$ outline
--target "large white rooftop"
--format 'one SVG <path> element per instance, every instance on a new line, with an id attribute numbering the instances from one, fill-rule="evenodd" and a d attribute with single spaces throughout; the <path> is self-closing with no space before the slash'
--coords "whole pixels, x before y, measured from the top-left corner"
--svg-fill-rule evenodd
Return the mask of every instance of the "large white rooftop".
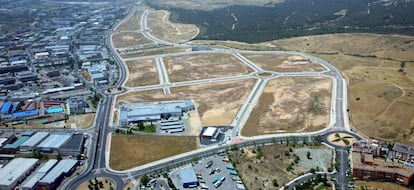
<path id="1" fill-rule="evenodd" d="M 20 146 L 27 147 L 32 147 L 36 145 L 41 141 L 47 136 L 49 135 L 49 132 L 37 132 L 37 133 L 30 137 L 30 138 L 20 145 Z"/>
<path id="2" fill-rule="evenodd" d="M 62 145 L 69 139 L 71 138 L 72 134 L 70 133 L 52 133 L 52 134 L 40 143 L 37 147 L 40 148 L 58 148 Z"/>
<path id="3" fill-rule="evenodd" d="M 203 133 L 203 136 L 207 136 L 211 137 L 216 133 L 217 129 L 218 128 L 212 127 L 207 127 Z"/>
<path id="4" fill-rule="evenodd" d="M 52 159 L 50 160 L 40 167 L 40 169 L 38 170 L 25 181 L 22 185 L 23 188 L 28 188 L 32 189 L 41 178 L 46 175 L 47 172 L 53 168 L 58 161 L 56 159 Z"/>
<path id="5" fill-rule="evenodd" d="M 39 183 L 43 183 L 50 184 L 54 182 L 58 177 L 62 175 L 62 173 L 67 173 L 76 165 L 78 161 L 77 160 L 67 159 L 66 160 L 62 160 L 45 176 L 39 181 Z"/>
<path id="6" fill-rule="evenodd" d="M 38 161 L 38 159 L 30 158 L 16 158 L 11 161 L 5 166 L 1 169 L 0 170 L 0 186 L 5 186 L 9 187 L 12 184 L 17 180 L 35 165 Z"/>

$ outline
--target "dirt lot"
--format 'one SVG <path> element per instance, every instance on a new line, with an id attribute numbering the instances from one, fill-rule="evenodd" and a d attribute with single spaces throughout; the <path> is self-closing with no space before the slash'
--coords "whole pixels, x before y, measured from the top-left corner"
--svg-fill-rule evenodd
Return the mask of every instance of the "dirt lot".
<path id="1" fill-rule="evenodd" d="M 349 96 L 351 119 L 351 125 L 361 133 L 371 137 L 389 141 L 397 141 L 414 145 L 414 138 L 412 134 L 414 131 L 414 119 L 410 113 L 414 113 L 414 53 L 414 37 L 391 35 L 357 34 L 329 34 L 324 35 L 301 37 L 274 41 L 270 43 L 263 43 L 263 45 L 278 47 L 282 49 L 302 51 L 308 52 L 328 61 L 340 69 L 349 81 Z M 404 65 L 403 72 L 398 72 L 402 65 Z M 408 61 L 403 64 L 401 61 Z"/>
<path id="2" fill-rule="evenodd" d="M 121 24 L 115 29 L 119 31 L 134 30 L 140 30 L 141 28 L 140 24 L 142 11 L 136 11 L 130 18 Z"/>
<path id="3" fill-rule="evenodd" d="M 355 184 L 355 189 L 362 189 L 363 186 L 366 190 L 407 190 L 409 189 L 405 187 L 394 183 L 389 182 L 385 182 L 367 181 L 356 181 Z"/>
<path id="4" fill-rule="evenodd" d="M 164 60 L 165 65 L 169 74 L 170 80 L 175 82 L 182 81 L 186 81 L 198 79 L 213 78 L 217 77 L 226 76 L 246 74 L 253 71 L 249 67 L 245 65 L 235 57 L 229 54 L 214 54 L 206 53 L 204 54 L 196 54 L 180 56 L 175 56 L 165 57 Z"/>
<path id="5" fill-rule="evenodd" d="M 316 169 L 318 166 L 322 171 L 327 171 L 327 169 L 330 165 L 332 158 L 332 150 L 325 147 L 311 147 L 291 148 L 292 152 L 289 151 L 289 147 L 285 145 L 275 145 L 271 146 L 265 146 L 260 148 L 263 154 L 262 158 L 258 159 L 257 155 L 259 152 L 258 148 L 252 149 L 252 148 L 230 153 L 230 157 L 235 163 L 235 167 L 242 178 L 245 184 L 248 189 L 277 189 L 296 177 L 304 173 L 306 173 L 312 168 Z M 317 156 L 319 159 L 309 159 L 305 156 L 308 151 L 311 152 L 311 158 Z M 278 188 L 275 188 L 272 183 L 275 178 L 279 184 Z M 297 163 L 294 162 L 295 158 L 296 154 L 299 158 Z M 292 169 L 289 171 L 286 170 L 291 165 Z"/>
<path id="6" fill-rule="evenodd" d="M 177 87 L 171 89 L 172 94 L 166 95 L 160 90 L 156 90 L 137 92 L 133 92 L 122 95 L 118 97 L 117 102 L 137 102 L 154 101 L 175 100 L 189 98 L 194 100 L 202 121 L 203 125 L 229 125 L 246 99 L 252 88 L 255 83 L 255 79 L 248 79 L 246 80 L 234 81 L 210 84 L 189 86 L 190 87 Z"/>
<path id="7" fill-rule="evenodd" d="M 151 33 L 156 37 L 167 41 L 174 42 L 179 42 L 187 40 L 191 38 L 197 34 L 197 29 L 196 25 L 188 24 L 173 23 L 169 21 L 170 13 L 163 10 L 154 10 L 149 13 L 147 20 L 148 28 L 152 30 Z"/>
<path id="8" fill-rule="evenodd" d="M 125 82 L 125 86 L 132 87 L 143 86 L 147 85 L 158 84 L 159 82 L 157 70 L 154 60 L 155 59 L 145 59 L 147 60 L 127 61 L 126 64 L 127 66 L 129 71 L 128 75 L 128 79 L 126 83 Z"/>
<path id="9" fill-rule="evenodd" d="M 156 55 L 172 53 L 182 52 L 187 50 L 187 48 L 171 47 L 167 47 L 165 48 L 158 48 L 143 50 L 129 53 L 123 54 L 121 54 L 121 57 L 125 59 L 126 58 L 130 58 L 139 57 Z"/>
<path id="10" fill-rule="evenodd" d="M 283 77 L 269 81 L 262 94 L 257 105 L 252 112 L 242 131 L 242 136 L 252 136 L 266 134 L 286 132 L 291 132 L 314 131 L 326 127 L 329 122 L 329 114 L 331 98 L 332 79 L 328 78 L 316 77 L 291 77 L 289 78 Z"/>
<path id="11" fill-rule="evenodd" d="M 116 48 L 123 48 L 132 46 L 136 46 L 153 42 L 145 38 L 141 33 L 131 32 L 124 32 L 122 33 L 117 33 L 112 35 L 112 37 L 113 43 Z"/>
<path id="12" fill-rule="evenodd" d="M 75 115 L 71 115 L 70 114 L 69 119 L 67 123 L 66 122 L 67 128 L 71 128 L 71 127 L 73 123 L 76 127 L 77 128 L 87 128 L 91 126 L 92 126 L 94 120 L 95 114 L 96 113 L 86 113 L 88 114 Z"/>
<path id="13" fill-rule="evenodd" d="M 247 58 L 260 67 L 265 70 L 280 72 L 301 72 L 312 71 L 316 72 L 320 71 L 324 71 L 326 69 L 318 63 L 313 63 L 306 58 L 298 55 L 278 54 L 274 53 L 274 54 L 267 53 L 265 54 L 242 54 Z"/>
<path id="14" fill-rule="evenodd" d="M 110 167 L 117 170 L 123 170 L 142 165 L 147 163 L 165 158 L 182 153 L 197 149 L 199 146 L 198 137 L 172 136 L 148 136 L 126 135 L 113 135 L 111 142 L 110 163 Z"/>

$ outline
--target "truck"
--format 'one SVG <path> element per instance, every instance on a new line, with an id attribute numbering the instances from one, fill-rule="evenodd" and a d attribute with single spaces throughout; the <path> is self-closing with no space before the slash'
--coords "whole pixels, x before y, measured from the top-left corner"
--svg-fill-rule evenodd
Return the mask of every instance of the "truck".
<path id="1" fill-rule="evenodd" d="M 211 159 L 208 163 L 207 161 L 206 168 L 207 168 L 211 167 L 213 163 L 213 161 Z"/>

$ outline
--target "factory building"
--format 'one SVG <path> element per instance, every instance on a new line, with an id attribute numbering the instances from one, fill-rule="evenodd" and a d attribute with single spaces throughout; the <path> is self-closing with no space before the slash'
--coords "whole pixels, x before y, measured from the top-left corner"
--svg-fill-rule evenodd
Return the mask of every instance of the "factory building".
<path id="1" fill-rule="evenodd" d="M 63 145 L 59 148 L 59 150 L 62 156 L 72 156 L 76 158 L 82 154 L 84 146 L 84 138 L 83 134 L 74 134 L 70 140 L 69 140 Z"/>
<path id="2" fill-rule="evenodd" d="M 162 119 L 167 119 L 171 117 L 180 117 L 184 114 L 182 113 L 194 110 L 194 106 L 193 102 L 189 99 L 179 101 L 157 102 L 136 103 L 132 104 L 120 104 L 120 117 L 119 122 L 120 126 L 124 126 L 133 123 L 153 121 L 158 121 Z"/>
<path id="3" fill-rule="evenodd" d="M 185 169 L 187 170 L 182 170 L 179 174 L 179 178 L 181 183 L 184 189 L 185 188 L 186 188 L 194 186 L 198 186 L 199 184 L 199 182 L 194 170 L 195 169 Z"/>
<path id="4" fill-rule="evenodd" d="M 57 133 L 53 133 L 50 135 L 37 146 L 36 149 L 42 152 L 50 153 L 58 151 L 59 148 L 69 140 L 71 139 L 72 135 L 71 133 L 65 133 L 59 132 L 61 133 L 55 132 Z"/>
<path id="5" fill-rule="evenodd" d="M 19 183 L 23 181 L 33 170 L 36 166 L 39 160 L 38 159 L 30 158 L 16 158 L 9 162 L 7 165 L 0 169 L 0 189 L 12 189 Z"/>
<path id="6" fill-rule="evenodd" d="M 79 163 L 77 160 L 68 159 L 66 160 L 62 160 L 51 170 L 39 181 L 37 185 L 38 189 L 55 189 L 60 185 L 64 178 L 70 176 L 75 170 Z"/>
<path id="7" fill-rule="evenodd" d="M 32 136 L 26 141 L 20 145 L 20 150 L 21 152 L 25 152 L 34 150 L 35 147 L 43 140 L 49 135 L 49 132 L 38 132 Z"/>
<path id="8" fill-rule="evenodd" d="M 52 160 L 49 160 L 44 164 L 36 171 L 31 175 L 22 183 L 21 188 L 24 190 L 33 190 L 40 179 L 42 178 L 55 166 L 58 161 L 59 160 L 54 159 L 50 159 Z"/>
<path id="9" fill-rule="evenodd" d="M 202 134 L 202 138 L 207 139 L 217 139 L 217 138 L 219 134 L 219 130 L 215 127 L 209 127 L 205 128 Z"/>

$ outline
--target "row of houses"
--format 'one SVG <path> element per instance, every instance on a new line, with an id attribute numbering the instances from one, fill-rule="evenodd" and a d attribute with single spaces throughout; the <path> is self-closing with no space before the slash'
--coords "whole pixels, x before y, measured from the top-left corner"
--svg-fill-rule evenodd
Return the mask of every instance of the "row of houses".
<path id="1" fill-rule="evenodd" d="M 352 147 L 352 173 L 354 178 L 358 180 L 374 180 L 396 182 L 408 186 L 414 184 L 414 165 L 411 160 L 414 156 L 413 147 L 408 145 L 404 145 L 400 143 L 395 143 L 391 151 L 387 146 L 387 145 L 377 140 L 371 140 L 367 141 L 363 140 L 354 143 Z"/>

